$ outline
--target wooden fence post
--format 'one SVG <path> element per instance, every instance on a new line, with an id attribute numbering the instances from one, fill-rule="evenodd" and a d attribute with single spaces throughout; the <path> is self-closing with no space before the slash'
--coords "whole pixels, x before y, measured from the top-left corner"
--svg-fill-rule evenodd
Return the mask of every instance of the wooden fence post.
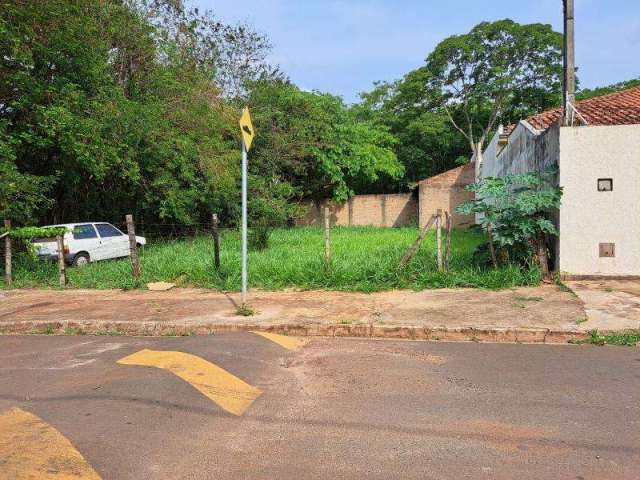
<path id="1" fill-rule="evenodd" d="M 219 222 L 217 214 L 213 213 L 212 216 L 212 234 L 214 242 L 214 262 L 216 271 L 220 271 L 220 243 L 218 225 L 219 227 Z"/>
<path id="2" fill-rule="evenodd" d="M 442 209 L 437 209 L 436 230 L 437 252 L 437 263 L 438 271 L 442 271 L 443 269 L 442 241 Z"/>
<path id="3" fill-rule="evenodd" d="M 414 242 L 407 250 L 401 259 L 399 266 L 402 267 L 406 266 L 411 260 L 413 256 L 426 236 L 429 230 L 433 224 L 436 220 L 437 216 L 436 215 L 432 215 L 422 230 L 418 237 Z"/>
<path id="4" fill-rule="evenodd" d="M 330 222 L 330 213 L 329 202 L 327 201 L 324 206 L 324 250 L 325 266 L 329 266 L 331 262 L 331 246 L 330 231 L 331 227 Z"/>
<path id="5" fill-rule="evenodd" d="M 11 221 L 8 219 L 4 219 L 4 226 L 6 230 L 5 243 L 5 285 L 8 289 L 12 284 L 12 249 L 11 238 L 9 234 L 11 227 Z"/>
<path id="6" fill-rule="evenodd" d="M 137 243 L 135 233 L 135 226 L 132 214 L 126 214 L 126 221 L 127 229 L 129 240 L 130 258 L 132 267 L 132 272 L 135 279 L 139 279 L 140 275 L 140 266 L 137 247 Z"/>
<path id="7" fill-rule="evenodd" d="M 67 283 L 66 274 L 66 268 L 64 246 L 64 235 L 57 235 L 56 239 L 58 254 L 59 285 L 61 287 L 65 287 Z"/>
<path id="8" fill-rule="evenodd" d="M 445 266 L 445 270 L 448 271 L 450 266 L 451 247 L 452 221 L 452 217 L 447 210 L 445 213 L 446 219 L 446 226 L 447 234 L 445 252 L 445 260 L 444 258 Z"/>

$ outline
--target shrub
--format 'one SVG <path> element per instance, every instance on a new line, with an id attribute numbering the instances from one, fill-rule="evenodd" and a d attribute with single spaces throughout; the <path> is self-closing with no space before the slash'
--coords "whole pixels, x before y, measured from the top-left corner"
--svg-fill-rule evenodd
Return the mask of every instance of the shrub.
<path id="1" fill-rule="evenodd" d="M 266 249 L 268 245 L 270 234 L 269 227 L 261 225 L 253 228 L 249 230 L 248 235 L 248 240 L 250 250 L 260 251 Z"/>
<path id="2" fill-rule="evenodd" d="M 501 178 L 487 177 L 467 188 L 476 194 L 476 198 L 458 207 L 458 212 L 462 214 L 477 214 L 481 216 L 479 225 L 488 235 L 487 245 L 492 264 L 497 267 L 500 262 L 509 262 L 521 257 L 531 258 L 535 252 L 543 275 L 549 276 L 547 238 L 557 234 L 557 229 L 549 217 L 550 212 L 559 208 L 563 189 L 554 185 L 553 178 L 557 172 L 553 169 L 542 172 L 531 172 L 523 174 L 509 175 Z M 499 251 L 503 258 L 498 255 Z"/>

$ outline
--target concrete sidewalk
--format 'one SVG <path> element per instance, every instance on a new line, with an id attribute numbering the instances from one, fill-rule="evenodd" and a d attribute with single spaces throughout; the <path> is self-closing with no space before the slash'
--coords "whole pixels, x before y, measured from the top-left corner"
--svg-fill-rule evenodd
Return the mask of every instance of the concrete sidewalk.
<path id="1" fill-rule="evenodd" d="M 640 321 L 633 316 L 607 315 L 587 315 L 583 303 L 577 295 L 553 285 L 492 291 L 472 289 L 453 289 L 414 291 L 394 291 L 369 294 L 323 291 L 250 292 L 250 305 L 257 313 L 249 318 L 236 315 L 238 295 L 194 289 L 176 289 L 164 292 L 104 290 L 17 290 L 0 292 L 0 333 L 88 333 L 142 335 L 184 335 L 243 330 L 261 330 L 299 335 L 379 337 L 458 341 L 495 341 L 537 343 L 555 343 L 586 338 L 592 329 L 607 333 L 638 329 Z M 601 285 L 599 295 L 618 294 Z"/>

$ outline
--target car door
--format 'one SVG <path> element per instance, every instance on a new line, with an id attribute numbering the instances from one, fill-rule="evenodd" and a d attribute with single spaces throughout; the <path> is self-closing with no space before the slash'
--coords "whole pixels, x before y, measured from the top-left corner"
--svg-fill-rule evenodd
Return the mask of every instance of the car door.
<path id="1" fill-rule="evenodd" d="M 88 252 L 91 261 L 100 260 L 104 254 L 103 247 L 96 231 L 92 224 L 77 224 L 79 225 L 74 225 L 69 242 L 68 248 L 71 255 L 74 255 L 80 252 Z"/>
<path id="2" fill-rule="evenodd" d="M 124 257 L 129 255 L 128 237 L 115 227 L 108 223 L 96 223 L 95 226 L 100 236 L 101 241 L 104 247 L 105 255 L 103 259 Z"/>

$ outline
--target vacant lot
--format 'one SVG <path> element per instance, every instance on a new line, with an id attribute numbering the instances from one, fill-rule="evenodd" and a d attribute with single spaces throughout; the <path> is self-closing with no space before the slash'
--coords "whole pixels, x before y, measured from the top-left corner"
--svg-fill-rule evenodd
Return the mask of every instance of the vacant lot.
<path id="1" fill-rule="evenodd" d="M 508 267 L 497 270 L 479 268 L 473 265 L 472 254 L 475 247 L 483 241 L 482 235 L 465 231 L 453 231 L 451 269 L 448 273 L 438 272 L 436 266 L 434 233 L 428 236 L 411 263 L 403 270 L 398 269 L 399 259 L 418 234 L 415 228 L 390 229 L 339 227 L 332 230 L 332 247 L 333 261 L 330 268 L 325 268 L 323 253 L 323 232 L 319 228 L 278 229 L 271 232 L 268 249 L 249 253 L 250 286 L 266 289 L 280 289 L 294 287 L 305 289 L 327 289 L 368 292 L 399 288 L 415 289 L 465 287 L 498 288 L 538 284 L 540 277 L 537 269 L 521 270 L 515 267 Z M 138 284 L 133 280 L 128 259 L 99 262 L 86 267 L 69 269 L 69 286 L 77 288 L 135 288 L 154 281 L 170 281 L 182 286 L 192 286 L 232 291 L 240 289 L 240 243 L 237 231 L 227 231 L 221 237 L 221 272 L 215 272 L 213 261 L 213 243 L 210 237 L 203 236 L 192 239 L 154 242 L 144 248 L 141 255 L 142 277 Z M 30 287 L 55 287 L 57 283 L 56 265 L 18 255 L 14 260 L 14 286 L 19 288 Z"/>

